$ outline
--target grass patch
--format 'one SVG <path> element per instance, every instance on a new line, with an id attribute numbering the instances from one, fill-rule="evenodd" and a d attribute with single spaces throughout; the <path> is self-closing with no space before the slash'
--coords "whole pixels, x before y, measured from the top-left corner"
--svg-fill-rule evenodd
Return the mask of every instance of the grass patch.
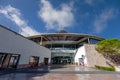
<path id="1" fill-rule="evenodd" d="M 113 67 L 108 67 L 95 65 L 96 68 L 102 70 L 111 71 L 115 71 L 115 68 Z"/>

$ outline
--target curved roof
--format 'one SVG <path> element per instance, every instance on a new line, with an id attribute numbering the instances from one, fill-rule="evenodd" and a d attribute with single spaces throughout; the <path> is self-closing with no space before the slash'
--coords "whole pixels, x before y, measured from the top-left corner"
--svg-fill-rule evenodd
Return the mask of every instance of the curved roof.
<path id="1" fill-rule="evenodd" d="M 87 34 L 83 34 L 71 33 L 49 33 L 47 34 L 48 33 L 34 36 L 27 37 L 30 39 L 34 41 L 37 40 L 41 41 L 42 39 L 43 43 L 45 41 L 78 41 L 85 38 L 92 38 L 100 40 L 101 40 L 105 39 L 100 37 Z"/>

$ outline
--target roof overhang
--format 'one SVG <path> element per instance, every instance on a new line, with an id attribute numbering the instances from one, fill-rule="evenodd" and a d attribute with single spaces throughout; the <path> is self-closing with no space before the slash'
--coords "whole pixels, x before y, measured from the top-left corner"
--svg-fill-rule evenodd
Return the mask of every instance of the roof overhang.
<path id="1" fill-rule="evenodd" d="M 92 38 L 100 40 L 103 40 L 104 38 L 99 37 L 91 35 L 86 34 L 82 34 L 70 33 L 50 33 L 48 34 L 44 34 L 33 36 L 28 37 L 29 39 L 34 40 L 38 40 L 38 38 L 40 42 L 42 39 L 43 43 L 44 41 L 47 42 L 60 41 L 73 41 L 77 42 L 84 38 Z"/>

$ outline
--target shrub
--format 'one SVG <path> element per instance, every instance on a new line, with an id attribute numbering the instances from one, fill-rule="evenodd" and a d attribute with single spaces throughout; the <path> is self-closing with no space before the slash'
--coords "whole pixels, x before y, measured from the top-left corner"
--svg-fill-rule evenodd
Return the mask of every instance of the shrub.
<path id="1" fill-rule="evenodd" d="M 115 68 L 113 67 L 108 67 L 95 65 L 95 67 L 101 70 L 111 71 L 115 71 Z"/>

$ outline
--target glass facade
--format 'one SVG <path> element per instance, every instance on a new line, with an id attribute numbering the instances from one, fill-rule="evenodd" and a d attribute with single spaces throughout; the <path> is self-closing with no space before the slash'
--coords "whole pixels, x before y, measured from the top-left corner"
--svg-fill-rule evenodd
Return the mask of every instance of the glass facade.
<path id="1" fill-rule="evenodd" d="M 55 53 L 51 53 L 51 60 L 52 64 L 72 64 L 74 60 L 74 53 L 67 53 L 69 52 L 65 53 L 61 53 L 63 52 L 59 53 L 61 52 L 57 53 L 53 52 Z M 74 44 L 48 44 L 50 45 L 46 45 L 46 47 L 52 50 L 66 50 L 64 51 L 69 50 L 75 50 L 76 49 L 76 45 Z"/>
<path id="2" fill-rule="evenodd" d="M 76 49 L 76 45 L 74 44 L 53 44 L 49 45 L 46 45 L 46 47 L 52 50 L 75 50 Z"/>
<path id="3" fill-rule="evenodd" d="M 20 55 L 18 54 L 12 54 L 8 53 L 10 54 L 6 53 L 0 53 L 0 68 L 4 69 L 7 68 L 17 68 L 17 66 L 19 61 Z"/>
<path id="4" fill-rule="evenodd" d="M 95 44 L 99 42 L 100 40 L 95 39 L 91 38 L 89 40 L 90 44 Z"/>
<path id="5" fill-rule="evenodd" d="M 51 57 L 52 64 L 72 64 L 73 62 L 73 58 L 74 60 L 73 55 L 74 57 L 73 53 L 53 53 L 52 52 Z"/>
<path id="6" fill-rule="evenodd" d="M 93 38 L 89 38 L 85 37 L 87 38 L 83 38 L 77 42 L 71 43 L 64 44 L 66 43 L 64 43 L 60 44 L 62 43 L 57 43 L 57 44 L 53 42 L 54 43 L 48 44 L 47 44 L 44 46 L 48 48 L 52 51 L 51 56 L 51 60 L 53 64 L 72 64 L 74 60 L 74 51 L 80 47 L 84 45 L 82 44 L 87 44 L 85 43 L 90 44 L 95 44 L 100 41 L 100 40 Z M 66 39 L 68 39 L 67 37 Z"/>

